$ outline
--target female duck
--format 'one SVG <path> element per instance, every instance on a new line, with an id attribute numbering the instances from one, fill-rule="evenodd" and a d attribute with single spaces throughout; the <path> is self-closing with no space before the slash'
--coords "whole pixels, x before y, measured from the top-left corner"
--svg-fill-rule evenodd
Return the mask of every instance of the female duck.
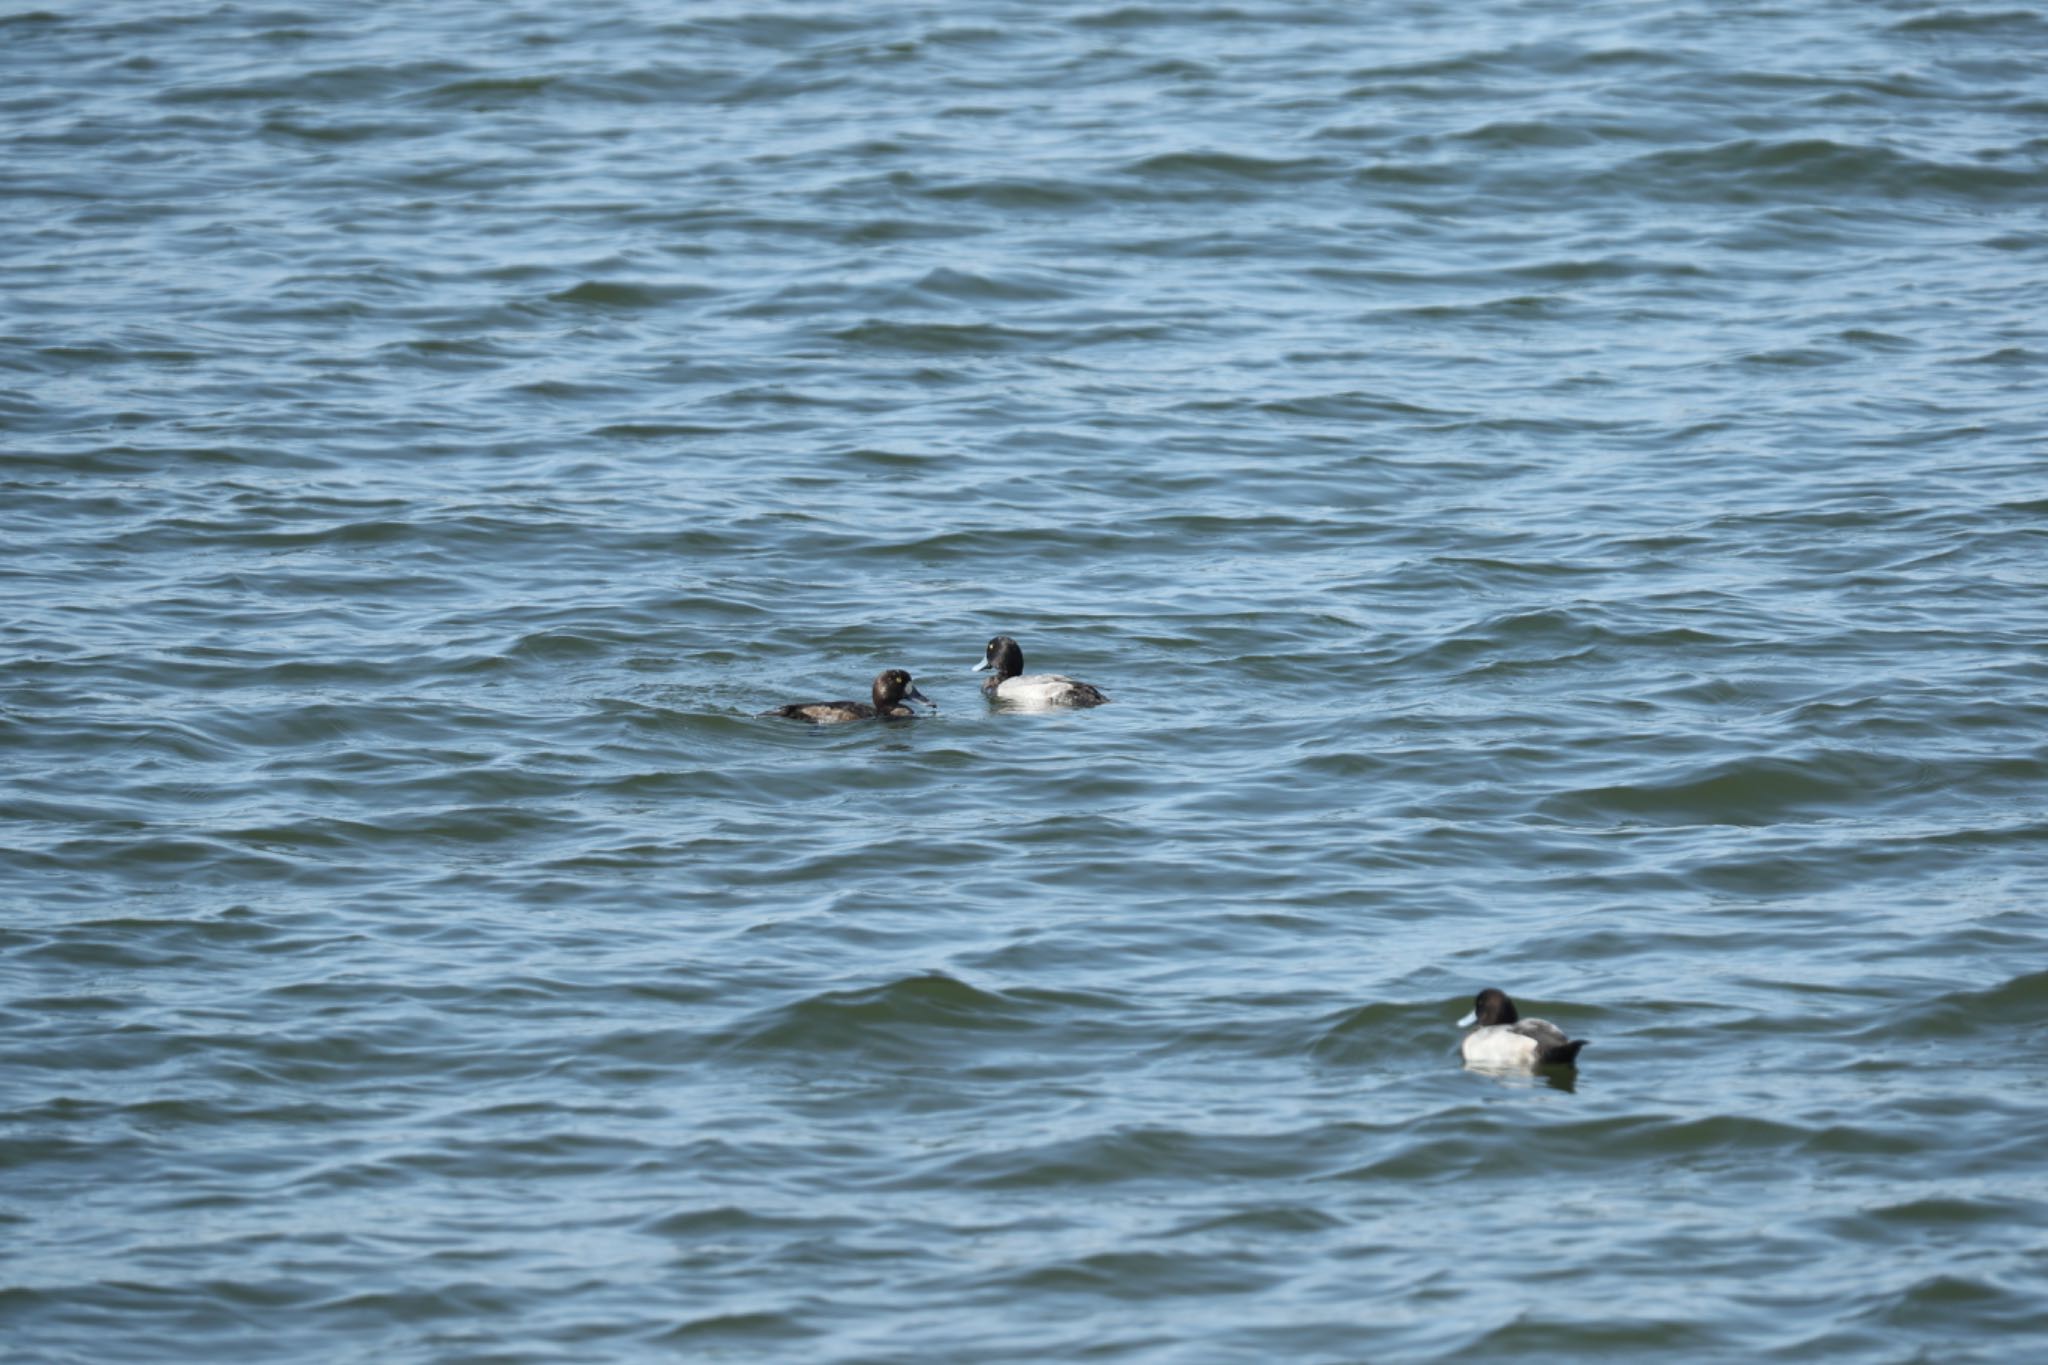
<path id="1" fill-rule="evenodd" d="M 829 724 L 876 719 L 885 720 L 907 718 L 916 714 L 905 700 L 920 702 L 936 711 L 938 706 L 918 690 L 908 672 L 901 669 L 890 669 L 876 675 L 871 688 L 872 704 L 853 701 L 832 701 L 788 704 L 756 714 L 762 717 L 776 717 L 797 719 L 816 724 Z"/>
<path id="2" fill-rule="evenodd" d="M 981 691 L 990 702 L 1004 702 L 1031 708 L 1068 707 L 1093 707 L 1111 700 L 1094 686 L 1059 675 L 1022 676 L 1023 660 L 1022 650 L 1013 638 L 1000 634 L 988 642 L 983 661 L 971 671 L 994 670 L 993 676 L 983 682 Z"/>
<path id="3" fill-rule="evenodd" d="M 1558 1027 L 1540 1019 L 1521 1019 L 1512 1000 L 1501 990 L 1487 987 L 1476 994 L 1473 1011 L 1459 1021 L 1459 1028 L 1478 1023 L 1461 1041 L 1461 1053 L 1465 1063 L 1485 1067 L 1506 1067 L 1575 1066 L 1576 1055 L 1588 1040 L 1569 1040 Z"/>

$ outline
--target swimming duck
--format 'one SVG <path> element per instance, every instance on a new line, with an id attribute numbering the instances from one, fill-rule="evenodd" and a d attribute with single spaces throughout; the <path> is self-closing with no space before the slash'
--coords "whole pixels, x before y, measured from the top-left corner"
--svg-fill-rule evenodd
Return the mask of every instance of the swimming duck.
<path id="1" fill-rule="evenodd" d="M 983 660 L 972 671 L 995 669 L 993 676 L 983 682 L 981 691 L 990 702 L 1004 702 L 1032 708 L 1063 707 L 1093 707 L 1111 700 L 1094 686 L 1059 675 L 1022 676 L 1023 660 L 1022 650 L 1013 638 L 1000 634 L 988 642 Z"/>
<path id="2" fill-rule="evenodd" d="M 832 724 L 874 719 L 896 719 L 914 716 L 916 712 L 905 703 L 906 699 L 923 703 L 935 712 L 939 707 L 917 689 L 910 674 L 903 669 L 888 669 L 876 676 L 871 688 L 872 704 L 853 701 L 831 701 L 788 704 L 756 714 L 761 717 L 777 717 L 803 720 L 815 724 Z"/>
<path id="3" fill-rule="evenodd" d="M 1540 1019 L 1521 1019 L 1512 1000 L 1501 990 L 1487 987 L 1476 994 L 1473 1010 L 1458 1022 L 1459 1028 L 1478 1023 L 1461 1041 L 1461 1053 L 1465 1063 L 1493 1067 L 1575 1066 L 1576 1056 L 1588 1040 L 1569 1040 L 1558 1027 Z"/>

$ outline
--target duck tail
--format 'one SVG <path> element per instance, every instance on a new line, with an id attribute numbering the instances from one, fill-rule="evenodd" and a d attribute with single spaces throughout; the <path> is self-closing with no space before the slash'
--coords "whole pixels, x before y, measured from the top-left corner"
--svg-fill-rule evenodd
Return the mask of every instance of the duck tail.
<path id="1" fill-rule="evenodd" d="M 1540 1054 L 1537 1060 L 1537 1065 L 1575 1066 L 1578 1053 L 1590 1040 L 1580 1039 L 1570 1041 L 1552 1048 L 1547 1049 Z"/>

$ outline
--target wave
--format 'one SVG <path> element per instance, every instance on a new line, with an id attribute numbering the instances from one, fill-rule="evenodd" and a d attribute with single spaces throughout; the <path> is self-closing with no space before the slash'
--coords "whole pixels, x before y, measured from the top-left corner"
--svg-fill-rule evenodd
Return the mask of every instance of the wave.
<path id="1" fill-rule="evenodd" d="M 798 1057 L 849 1052 L 898 1061 L 935 1060 L 956 1053 L 967 1039 L 1000 1040 L 1026 1036 L 1049 1028 L 1064 1008 L 1055 1001 L 1034 1000 L 976 988 L 944 973 L 933 972 L 899 979 L 877 987 L 820 993 L 761 1013 L 712 1036 L 715 1046 L 746 1053 Z"/>
<path id="2" fill-rule="evenodd" d="M 1872 811 L 1927 790 L 1938 771 L 1923 760 L 1868 751 L 1817 749 L 1792 757 L 1761 756 L 1716 760 L 1658 781 L 1583 788 L 1546 797 L 1535 808 L 1545 816 L 1574 822 L 1614 819 L 1669 825 L 1771 825 L 1790 819 L 1843 818 Z"/>
<path id="3" fill-rule="evenodd" d="M 1743 202 L 1760 197 L 1834 200 L 1930 198 L 1998 202 L 2038 191 L 2038 175 L 2028 167 L 1932 160 L 1887 147 L 1812 137 L 1782 139 L 1741 138 L 1709 146 L 1660 150 L 1631 159 L 1596 177 L 1603 192 L 1625 188 L 1657 198 Z"/>

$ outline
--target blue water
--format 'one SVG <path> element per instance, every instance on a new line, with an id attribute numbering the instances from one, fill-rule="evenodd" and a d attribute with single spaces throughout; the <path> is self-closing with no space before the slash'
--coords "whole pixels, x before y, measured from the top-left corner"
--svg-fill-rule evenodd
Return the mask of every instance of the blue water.
<path id="1" fill-rule="evenodd" d="M 2048 1342 L 2048 7 L 2019 5 L 1113 3 L 99 4 L 55 2 L 0 23 L 0 1353 L 20 1362 L 739 1360 L 1560 1360 L 2015 1361 Z M 1454 1021 L 1489 984 L 1590 1042 L 1577 1073 L 1505 1078 L 1460 1067 Z M 989 708 L 968 671 L 997 632 L 1114 701 L 1050 715 Z M 940 710 L 910 722 L 815 728 L 754 714 L 783 702 L 860 696 L 884 667 L 907 667 Z"/>

